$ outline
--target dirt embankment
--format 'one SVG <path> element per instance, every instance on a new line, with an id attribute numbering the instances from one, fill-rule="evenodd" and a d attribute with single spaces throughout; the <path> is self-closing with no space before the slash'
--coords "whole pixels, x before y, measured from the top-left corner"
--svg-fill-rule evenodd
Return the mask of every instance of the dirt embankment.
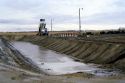
<path id="1" fill-rule="evenodd" d="M 124 69 L 125 69 L 125 65 L 122 64 L 125 64 L 125 41 L 124 43 L 125 36 L 117 37 L 119 36 L 112 36 L 114 37 L 107 36 L 102 37 L 90 38 L 81 40 L 73 39 L 68 39 L 52 38 L 47 37 L 31 36 L 23 36 L 19 37 L 9 37 L 13 40 L 19 40 L 31 42 L 44 47 L 58 52 L 63 53 L 76 58 L 87 63 L 91 63 L 104 64 L 112 64 L 119 68 Z"/>
<path id="2" fill-rule="evenodd" d="M 41 73 L 42 72 L 40 68 L 31 60 L 28 58 L 24 56 L 16 49 L 11 45 L 11 43 L 2 38 L 0 38 L 0 62 L 5 64 L 10 65 L 21 68 L 32 71 Z"/>

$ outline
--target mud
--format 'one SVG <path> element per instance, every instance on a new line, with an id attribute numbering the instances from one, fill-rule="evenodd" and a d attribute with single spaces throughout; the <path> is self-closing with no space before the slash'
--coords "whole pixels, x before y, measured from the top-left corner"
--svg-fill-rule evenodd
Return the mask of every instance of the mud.
<path id="1" fill-rule="evenodd" d="M 89 39 L 84 39 L 80 40 L 76 39 L 54 38 L 42 37 L 36 36 L 38 37 L 32 36 L 33 37 L 29 36 L 31 37 L 25 37 L 22 39 L 20 40 L 25 41 L 27 41 L 38 45 L 44 47 L 48 49 L 50 49 L 63 54 L 70 55 L 68 56 L 73 57 L 77 59 L 78 60 L 82 61 L 86 63 L 90 63 L 103 64 L 110 64 L 120 69 L 124 70 L 125 68 L 125 66 L 122 64 L 125 64 L 125 58 L 124 60 L 125 56 L 124 58 L 125 52 L 125 46 L 124 42 L 125 36 L 120 36 L 110 37 L 110 36 L 106 38 L 105 37 L 101 38 L 102 37 L 96 37 L 96 40 L 91 38 L 91 40 Z M 118 39 L 120 40 L 116 41 Z M 100 39 L 100 43 L 99 41 Z M 121 41 L 120 39 L 121 38 Z"/>
<path id="2" fill-rule="evenodd" d="M 125 66 L 122 64 L 125 64 L 125 56 L 124 58 L 125 52 L 125 47 L 124 36 L 108 37 L 107 36 L 102 38 L 100 37 L 96 37 L 96 39 L 93 38 L 89 39 L 84 39 L 80 40 L 76 39 L 58 38 L 42 37 L 36 36 L 5 36 L 6 39 L 14 41 L 16 40 L 21 41 L 25 41 L 33 43 L 42 47 L 64 54 L 68 55 L 69 57 L 73 57 L 77 61 L 81 61 L 87 63 L 92 63 L 104 65 L 103 67 L 109 67 L 115 69 L 119 69 L 125 71 Z M 119 83 L 124 83 L 125 79 L 123 74 L 116 76 L 107 77 L 103 78 L 97 77 L 96 78 L 90 75 L 84 74 L 84 75 L 80 73 L 78 74 L 73 74 L 62 76 L 47 76 L 43 74 L 37 76 L 31 73 L 27 75 L 27 72 L 23 72 L 26 74 L 22 74 L 22 71 L 13 71 L 9 72 L 9 68 L 3 67 L 0 71 L 0 78 L 1 82 L 6 83 L 11 83 L 9 82 L 16 83 L 35 83 L 33 82 L 42 83 L 85 83 L 99 83 L 97 82 L 106 83 L 116 83 L 121 82 Z M 0 52 L 1 53 L 3 53 L 0 55 L 4 55 L 7 57 L 3 58 L 1 56 L 1 58 L 0 62 L 13 67 L 13 66 L 17 68 L 22 69 L 26 71 L 34 72 L 38 72 L 39 71 L 39 68 L 35 67 L 36 69 L 31 65 L 33 65 L 31 60 L 27 60 L 23 58 L 20 58 L 23 56 L 17 52 L 17 54 L 11 45 L 6 45 L 4 50 L 8 50 L 8 52 Z M 12 67 L 10 70 L 14 70 Z M 5 48 L 8 47 L 12 49 Z M 17 59 L 17 55 L 19 56 Z M 7 61 L 8 59 L 9 61 L 9 62 Z M 13 81 L 14 79 L 15 81 L 15 82 Z M 38 68 L 38 71 L 35 70 L 37 70 Z M 9 57 L 8 55 L 9 53 Z"/>

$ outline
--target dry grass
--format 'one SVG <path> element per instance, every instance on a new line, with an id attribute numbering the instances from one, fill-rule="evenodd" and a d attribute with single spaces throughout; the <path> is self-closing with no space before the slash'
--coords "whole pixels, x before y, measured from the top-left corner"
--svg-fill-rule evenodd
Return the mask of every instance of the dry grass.
<path id="1" fill-rule="evenodd" d="M 37 33 L 37 31 L 34 31 L 30 32 L 0 32 L 0 35 L 36 35 Z"/>

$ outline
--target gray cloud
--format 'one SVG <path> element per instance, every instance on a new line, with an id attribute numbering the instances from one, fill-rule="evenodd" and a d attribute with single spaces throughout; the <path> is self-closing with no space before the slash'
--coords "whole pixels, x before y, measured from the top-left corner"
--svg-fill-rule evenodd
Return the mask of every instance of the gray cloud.
<path id="1" fill-rule="evenodd" d="M 33 18 L 37 20 L 41 18 L 45 18 L 47 20 L 45 21 L 50 21 L 52 18 L 53 20 L 56 24 L 60 23 L 58 24 L 63 24 L 68 23 L 66 24 L 71 23 L 76 23 L 78 19 L 78 17 L 77 16 L 63 15 L 57 15 L 53 14 L 51 15 L 47 15 L 43 16 L 43 17 L 39 15 Z"/>
<path id="2" fill-rule="evenodd" d="M 5 6 L 13 9 L 21 10 L 25 11 L 23 10 L 29 10 L 35 7 L 40 6 L 41 2 L 41 0 L 2 0 L 4 1 L 0 1 L 1 2 L 1 6 Z"/>
<path id="3" fill-rule="evenodd" d="M 23 24 L 21 25 L 25 24 L 23 25 L 27 24 L 25 25 L 30 24 L 37 24 L 39 23 L 39 19 L 41 18 L 45 18 L 47 23 L 49 24 L 50 20 L 53 19 L 54 23 L 57 24 L 78 24 L 78 16 L 62 15 L 55 15 L 51 14 L 53 15 L 44 15 L 43 17 L 39 15 L 34 17 L 31 19 L 0 19 L 0 23 L 7 24 L 21 24 L 19 25 Z M 91 16 L 85 17 L 81 17 L 82 23 L 85 24 L 125 24 L 124 21 L 125 23 L 125 11 L 121 12 L 107 13 L 102 13 L 93 15 Z"/>
<path id="4" fill-rule="evenodd" d="M 38 22 L 34 20 L 29 20 L 23 19 L 25 20 L 17 19 L 0 19 L 0 24 L 14 24 L 18 25 L 16 24 L 21 25 L 28 25 L 37 24 Z"/>
<path id="5" fill-rule="evenodd" d="M 105 12 L 99 8 L 100 7 L 103 7 L 99 5 L 100 6 L 98 7 L 97 4 L 96 3 L 97 1 L 101 4 L 103 5 L 100 0 L 100 3 L 98 0 L 93 0 L 94 3 L 91 2 L 91 0 L 54 0 L 0 0 L 0 12 L 1 10 L 0 17 L 0 24 L 4 24 L 9 25 L 7 24 L 18 25 L 27 25 L 38 24 L 40 18 L 45 18 L 48 25 L 49 23 L 50 25 L 50 19 L 52 18 L 54 22 L 54 24 L 78 24 L 78 8 L 83 6 L 85 10 L 85 12 L 83 9 L 83 12 L 89 14 L 88 16 L 81 15 L 82 20 L 82 24 L 119 24 L 124 24 L 125 20 L 124 21 L 125 15 L 125 1 L 123 0 L 110 0 L 111 4 L 110 3 L 111 7 L 106 5 L 109 0 L 102 0 L 103 2 L 107 1 L 106 2 L 104 6 L 104 10 Z M 95 11 L 94 12 L 93 7 L 95 7 Z M 110 9 L 114 11 L 110 11 L 107 9 Z M 94 5 L 92 4 L 96 4 L 97 5 Z"/>
<path id="6" fill-rule="evenodd" d="M 115 12 L 109 13 L 111 12 L 107 13 L 97 14 L 91 16 L 87 18 L 85 19 L 87 20 L 83 20 L 88 24 L 125 24 L 125 18 L 124 20 L 125 16 L 125 11 L 121 11 L 123 12 Z"/>

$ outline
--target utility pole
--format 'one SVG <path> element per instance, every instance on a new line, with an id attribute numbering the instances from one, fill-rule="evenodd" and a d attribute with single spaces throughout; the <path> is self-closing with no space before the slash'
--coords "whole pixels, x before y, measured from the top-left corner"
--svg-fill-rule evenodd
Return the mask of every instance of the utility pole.
<path id="1" fill-rule="evenodd" d="M 51 21 L 51 30 L 52 32 L 53 25 L 52 18 Z"/>
<path id="2" fill-rule="evenodd" d="M 81 35 L 81 9 L 84 10 L 82 9 L 84 8 L 79 8 L 79 32 Z"/>

